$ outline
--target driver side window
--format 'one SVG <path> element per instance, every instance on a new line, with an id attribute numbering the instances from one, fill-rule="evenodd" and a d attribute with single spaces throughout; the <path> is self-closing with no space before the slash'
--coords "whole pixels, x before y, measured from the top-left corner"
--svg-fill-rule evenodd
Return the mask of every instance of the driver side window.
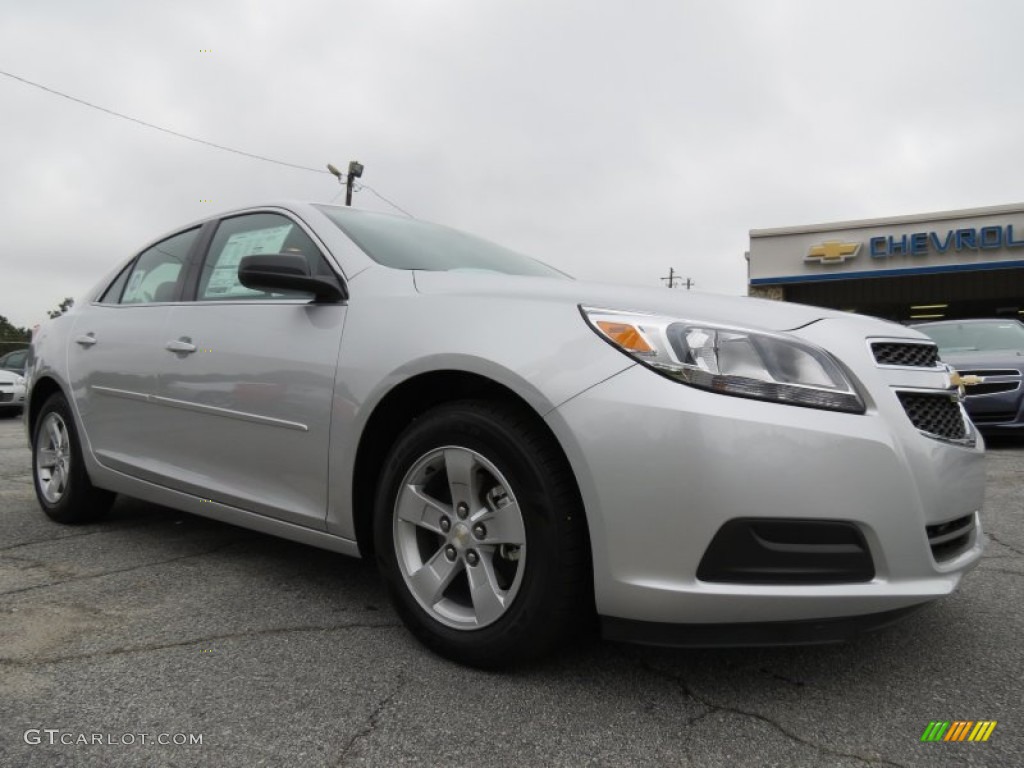
<path id="1" fill-rule="evenodd" d="M 238 268 L 242 258 L 248 255 L 281 253 L 299 255 L 305 258 L 313 275 L 332 275 L 318 248 L 304 231 L 294 222 L 282 215 L 268 212 L 239 215 L 225 219 L 219 225 L 202 268 L 196 300 L 206 301 L 308 299 L 310 294 L 298 291 L 267 292 L 246 288 L 238 280 Z"/>
<path id="2" fill-rule="evenodd" d="M 175 301 L 178 295 L 178 288 L 184 272 L 183 268 L 189 251 L 198 233 L 198 229 L 193 229 L 162 241 L 140 254 L 133 265 L 125 283 L 120 301 L 121 304 L 155 303 Z"/>

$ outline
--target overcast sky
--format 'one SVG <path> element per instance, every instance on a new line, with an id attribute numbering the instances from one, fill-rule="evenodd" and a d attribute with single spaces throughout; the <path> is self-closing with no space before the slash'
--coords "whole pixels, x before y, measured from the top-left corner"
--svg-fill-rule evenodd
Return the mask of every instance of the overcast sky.
<path id="1" fill-rule="evenodd" d="M 0 69 L 141 120 L 240 150 L 315 168 L 357 159 L 365 165 L 364 182 L 415 216 L 465 229 L 544 260 L 578 277 L 656 286 L 671 266 L 706 292 L 744 294 L 749 229 L 1002 204 L 1024 201 L 1023 2 L 1004 1 L 698 2 L 683 0 L 406 0 L 260 2 L 0 0 Z M 154 236 L 211 212 L 281 198 L 329 201 L 340 191 L 334 177 L 252 160 L 160 133 L 0 76 L 0 313 L 19 325 L 33 326 L 66 295 L 78 296 Z M 364 189 L 355 204 L 377 210 L 394 210 Z"/>

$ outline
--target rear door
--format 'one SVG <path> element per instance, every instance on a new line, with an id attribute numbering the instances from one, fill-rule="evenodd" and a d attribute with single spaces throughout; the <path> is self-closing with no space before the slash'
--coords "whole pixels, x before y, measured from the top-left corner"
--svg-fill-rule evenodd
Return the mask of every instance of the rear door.
<path id="1" fill-rule="evenodd" d="M 173 303 L 181 298 L 190 254 L 197 242 L 199 231 L 197 227 L 168 238 L 146 249 L 124 268 L 99 300 L 77 310 L 68 351 L 68 366 L 76 406 L 88 440 L 97 458 L 102 464 L 138 477 L 159 480 L 162 474 L 154 456 L 154 426 L 159 420 L 160 413 L 151 398 L 156 390 L 158 369 L 168 354 L 164 347 L 164 329 Z"/>
<path id="2" fill-rule="evenodd" d="M 327 506 L 328 441 L 339 348 L 346 311 L 345 304 L 314 304 L 308 294 L 269 293 L 247 289 L 238 282 L 237 269 L 240 258 L 253 253 L 298 253 L 305 256 L 313 273 L 338 278 L 328 265 L 317 242 L 299 221 L 277 210 L 230 216 L 219 222 L 201 267 L 193 277 L 195 300 L 172 307 L 165 329 L 165 344 L 176 349 L 164 359 L 156 393 L 165 413 L 161 423 L 160 445 L 161 461 L 172 469 L 170 486 L 222 503 L 310 527 L 324 529 Z"/>

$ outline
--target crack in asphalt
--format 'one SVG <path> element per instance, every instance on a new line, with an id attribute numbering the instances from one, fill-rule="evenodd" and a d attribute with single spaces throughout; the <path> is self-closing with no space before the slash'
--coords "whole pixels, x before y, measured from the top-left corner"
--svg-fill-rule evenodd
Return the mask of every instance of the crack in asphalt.
<path id="1" fill-rule="evenodd" d="M 682 725 L 689 727 L 716 713 L 716 710 L 709 707 L 699 714 L 687 719 Z"/>
<path id="2" fill-rule="evenodd" d="M 45 568 L 46 564 L 38 560 L 21 556 L 0 553 L 0 560 L 11 561 L 15 563 L 25 563 L 27 564 L 16 568 L 19 570 L 25 570 L 33 568 Z"/>
<path id="3" fill-rule="evenodd" d="M 381 716 L 384 710 L 401 691 L 407 685 L 403 669 L 399 674 L 395 684 L 390 692 L 379 701 L 371 712 L 364 727 L 353 735 L 346 743 L 342 749 L 335 765 L 339 768 L 346 765 L 346 761 L 358 742 L 372 735 L 378 727 Z"/>
<path id="4" fill-rule="evenodd" d="M 173 642 L 155 643 L 60 656 L 38 657 L 30 657 L 22 659 L 0 658 L 0 667 L 32 667 L 90 660 L 140 653 L 148 653 L 221 641 L 243 639 L 255 637 L 306 633 L 343 631 L 357 629 L 374 629 L 397 628 L 401 625 L 396 622 L 352 622 L 343 624 L 253 629 L 236 632 L 192 638 Z"/>
<path id="5" fill-rule="evenodd" d="M 655 666 L 643 659 L 622 654 L 628 659 L 652 675 L 671 681 L 676 685 L 690 698 L 708 708 L 709 711 L 691 721 L 695 722 L 712 713 L 722 712 L 760 721 L 769 726 L 793 741 L 816 750 L 826 755 L 851 759 L 870 765 L 883 765 L 895 768 L 909 768 L 903 764 L 882 758 L 841 751 L 809 740 L 794 732 L 782 724 L 763 714 L 728 705 L 716 703 L 706 696 L 695 691 L 684 677 Z"/>
<path id="6" fill-rule="evenodd" d="M 759 671 L 775 679 L 795 686 L 802 687 L 807 685 L 806 682 L 777 673 L 765 668 L 761 668 Z"/>
<path id="7" fill-rule="evenodd" d="M 1020 576 L 1024 576 L 1024 572 L 1016 571 L 1008 569 L 995 567 L 991 568 L 982 565 L 978 567 L 979 571 L 1004 573 L 1007 574 Z"/>
<path id="8" fill-rule="evenodd" d="M 129 530 L 155 524 L 155 521 L 147 521 L 129 525 L 125 525 L 117 527 L 106 526 L 102 528 L 81 533 L 75 533 L 28 541 L 2 547 L 0 547 L 0 552 L 4 552 L 20 548 L 38 544 L 51 543 L 62 541 L 66 539 L 73 539 L 115 531 Z"/>
<path id="9" fill-rule="evenodd" d="M 1019 549 L 1003 541 L 995 534 L 989 531 L 985 531 L 987 536 L 1001 546 L 1012 551 L 1019 555 L 1024 555 L 1024 550 Z"/>
<path id="10" fill-rule="evenodd" d="M 133 566 L 92 574 L 78 576 L 67 579 L 0 592 L 0 597 L 24 593 L 31 591 L 53 587 L 75 582 L 99 578 L 138 570 L 192 558 L 200 557 L 215 553 L 241 542 L 237 539 L 206 550 L 157 561 L 152 561 Z"/>

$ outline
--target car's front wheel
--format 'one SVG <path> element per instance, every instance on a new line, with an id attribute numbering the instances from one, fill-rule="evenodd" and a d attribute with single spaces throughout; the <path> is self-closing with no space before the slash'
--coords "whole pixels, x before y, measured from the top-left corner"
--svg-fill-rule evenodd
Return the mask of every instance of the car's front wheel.
<path id="1" fill-rule="evenodd" d="M 469 401 L 440 406 L 413 422 L 395 444 L 384 467 L 375 510 L 375 543 L 379 564 L 400 617 L 419 639 L 435 651 L 461 663 L 489 667 L 512 664 L 547 652 L 580 626 L 580 613 L 590 606 L 585 524 L 576 486 L 565 460 L 527 412 L 505 406 Z"/>
<path id="2" fill-rule="evenodd" d="M 33 478 L 37 498 L 45 513 L 53 520 L 67 524 L 90 523 L 105 514 L 113 502 L 115 494 L 94 487 L 89 479 L 82 457 L 82 450 L 71 410 L 63 394 L 54 393 L 44 403 L 37 419 L 33 437 Z"/>

